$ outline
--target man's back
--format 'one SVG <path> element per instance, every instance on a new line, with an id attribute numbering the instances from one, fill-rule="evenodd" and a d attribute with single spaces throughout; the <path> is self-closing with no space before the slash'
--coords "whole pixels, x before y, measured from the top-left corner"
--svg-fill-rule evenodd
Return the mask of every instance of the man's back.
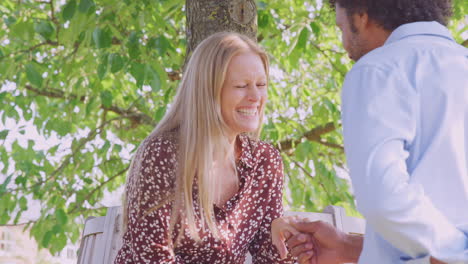
<path id="1" fill-rule="evenodd" d="M 359 208 L 369 222 L 360 263 L 400 263 L 428 255 L 455 262 L 464 259 L 468 261 L 467 238 L 461 230 L 468 232 L 468 50 L 456 44 L 451 38 L 446 28 L 435 22 L 419 22 L 403 25 L 394 31 L 383 47 L 374 50 L 360 59 L 347 76 L 343 90 L 343 121 L 346 153 Z"/>

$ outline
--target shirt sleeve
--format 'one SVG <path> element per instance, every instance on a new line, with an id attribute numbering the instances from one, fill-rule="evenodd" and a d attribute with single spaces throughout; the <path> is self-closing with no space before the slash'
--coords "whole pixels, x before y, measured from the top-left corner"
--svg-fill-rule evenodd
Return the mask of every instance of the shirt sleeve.
<path id="1" fill-rule="evenodd" d="M 449 263 L 467 263 L 467 236 L 454 226 L 431 202 L 430 198 L 425 195 L 423 187 L 419 184 L 411 181 L 406 162 L 417 130 L 419 105 L 418 91 L 396 70 L 382 69 L 366 65 L 355 68 L 347 76 L 343 87 L 342 102 L 342 117 L 344 132 L 345 151 L 359 210 L 365 216 L 367 223 L 387 241 L 413 259 L 426 257 L 430 255 Z"/>
<path id="2" fill-rule="evenodd" d="M 283 166 L 282 159 L 278 151 L 272 147 L 266 150 L 266 159 L 257 170 L 267 174 L 265 175 L 270 178 L 267 188 L 270 189 L 269 195 L 269 199 L 266 206 L 266 211 L 260 227 L 249 247 L 249 251 L 252 256 L 252 264 L 270 264 L 274 263 L 283 264 L 291 264 L 295 263 L 290 255 L 282 261 L 277 250 L 272 243 L 271 234 L 271 224 L 273 220 L 282 216 L 283 214 L 282 198 L 283 182 Z"/>
<path id="3" fill-rule="evenodd" d="M 115 263 L 155 263 L 176 264 L 185 263 L 175 255 L 172 246 L 172 238 L 169 233 L 169 227 L 172 205 L 170 201 L 164 202 L 172 192 L 173 186 L 175 155 L 175 147 L 171 141 L 158 138 L 149 141 L 142 149 L 142 153 L 136 155 L 132 170 L 129 175 L 126 192 L 128 213 L 128 226 L 123 238 L 123 245 L 117 256 Z"/>

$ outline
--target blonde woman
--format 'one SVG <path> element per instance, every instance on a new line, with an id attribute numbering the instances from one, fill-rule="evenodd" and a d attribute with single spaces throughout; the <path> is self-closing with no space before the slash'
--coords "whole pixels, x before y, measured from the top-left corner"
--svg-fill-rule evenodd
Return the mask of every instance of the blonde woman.
<path id="1" fill-rule="evenodd" d="M 282 197 L 283 177 L 281 156 L 271 145 L 258 140 L 267 96 L 268 76 L 268 57 L 257 45 L 245 36 L 233 33 L 216 33 L 200 43 L 191 57 L 173 103 L 165 116 L 152 133 L 143 141 L 136 154 L 127 179 L 124 220 L 127 224 L 122 246 L 114 263 L 219 263 L 244 264 L 247 252 L 251 253 L 254 263 L 292 263 L 292 260 L 281 260 L 271 241 L 270 228 L 272 220 L 282 215 Z"/>

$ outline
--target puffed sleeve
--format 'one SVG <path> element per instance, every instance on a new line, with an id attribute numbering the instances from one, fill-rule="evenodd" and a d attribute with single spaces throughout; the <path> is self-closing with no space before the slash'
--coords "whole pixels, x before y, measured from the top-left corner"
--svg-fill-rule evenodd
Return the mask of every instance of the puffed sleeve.
<path id="1" fill-rule="evenodd" d="M 172 207 L 171 196 L 174 185 L 176 161 L 176 148 L 173 140 L 160 137 L 144 140 L 141 149 L 137 152 L 128 177 L 126 189 L 126 203 L 128 215 L 128 222 L 127 229 L 123 238 L 123 245 L 118 254 L 115 260 L 114 264 L 131 263 L 165 263 L 169 264 L 183 263 L 174 253 L 172 246 L 172 237 L 168 232 Z"/>

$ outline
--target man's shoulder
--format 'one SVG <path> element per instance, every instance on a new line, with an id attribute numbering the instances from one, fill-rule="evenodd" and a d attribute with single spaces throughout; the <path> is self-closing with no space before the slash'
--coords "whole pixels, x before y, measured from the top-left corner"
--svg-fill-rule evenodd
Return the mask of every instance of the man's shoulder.
<path id="1" fill-rule="evenodd" d="M 420 36 L 410 37 L 386 44 L 369 52 L 356 62 L 353 68 L 368 67 L 372 67 L 389 70 L 394 69 L 403 69 L 408 66 L 414 65 L 420 62 L 424 63 L 428 57 L 438 60 L 447 60 L 454 56 L 468 56 L 468 49 L 457 43 L 451 40 L 439 37 L 429 37 L 425 38 Z"/>

